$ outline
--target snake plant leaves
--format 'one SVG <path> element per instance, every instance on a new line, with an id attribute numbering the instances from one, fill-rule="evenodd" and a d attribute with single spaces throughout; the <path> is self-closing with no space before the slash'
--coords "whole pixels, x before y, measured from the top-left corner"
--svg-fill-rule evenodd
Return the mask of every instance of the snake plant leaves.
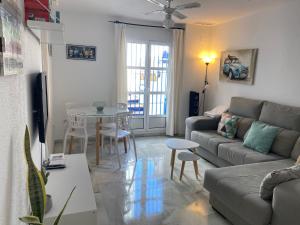
<path id="1" fill-rule="evenodd" d="M 53 225 L 58 225 L 60 220 L 67 205 L 73 193 L 76 188 L 76 185 L 71 192 L 65 204 L 60 213 L 57 217 Z"/>
<path id="2" fill-rule="evenodd" d="M 41 174 L 35 166 L 31 156 L 30 139 L 29 131 L 27 125 L 26 128 L 24 140 L 24 147 L 27 164 L 28 168 L 27 183 L 30 202 L 32 213 L 32 215 L 39 218 L 40 223 L 43 223 L 44 213 L 46 205 L 46 195 L 45 186 L 43 178 Z"/>
<path id="3" fill-rule="evenodd" d="M 40 223 L 40 221 L 38 217 L 32 216 L 26 216 L 18 219 L 20 219 L 20 221 L 21 221 L 28 224 L 35 225 L 42 225 L 44 224 Z"/>
<path id="4" fill-rule="evenodd" d="M 48 176 L 50 175 L 49 171 L 48 173 L 44 167 L 42 167 L 41 174 L 45 185 L 46 185 L 48 181 Z"/>
<path id="5" fill-rule="evenodd" d="M 28 168 L 27 183 L 30 202 L 32 214 L 30 216 L 26 216 L 18 219 L 21 221 L 30 225 L 43 225 L 43 221 L 45 212 L 46 204 L 46 198 L 45 183 L 47 183 L 47 179 L 49 175 L 44 168 L 41 173 L 35 166 L 31 156 L 30 141 L 30 137 L 28 127 L 26 126 L 24 141 L 24 149 Z M 58 225 L 66 207 L 76 187 L 76 185 L 71 192 L 68 198 L 61 211 L 55 220 L 53 225 Z"/>

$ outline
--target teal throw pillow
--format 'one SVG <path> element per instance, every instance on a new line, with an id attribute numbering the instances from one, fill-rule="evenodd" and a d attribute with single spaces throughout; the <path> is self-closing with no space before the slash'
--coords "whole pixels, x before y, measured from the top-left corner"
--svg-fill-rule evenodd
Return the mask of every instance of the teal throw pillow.
<path id="1" fill-rule="evenodd" d="M 277 135 L 278 135 L 279 129 L 278 127 L 271 126 L 264 123 L 262 122 L 256 121 L 254 122 L 253 122 L 249 130 L 246 135 L 243 145 L 256 151 L 264 154 L 268 154 Z"/>

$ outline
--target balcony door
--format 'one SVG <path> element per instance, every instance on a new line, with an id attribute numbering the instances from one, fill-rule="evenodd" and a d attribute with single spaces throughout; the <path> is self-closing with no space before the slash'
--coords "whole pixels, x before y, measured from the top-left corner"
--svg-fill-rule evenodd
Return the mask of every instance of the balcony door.
<path id="1" fill-rule="evenodd" d="M 169 68 L 169 45 L 165 44 L 151 43 L 153 42 L 145 43 L 129 42 L 127 45 L 127 64 L 128 98 L 128 109 L 133 112 L 134 118 L 134 125 L 137 130 L 146 133 L 159 133 L 164 132 L 166 127 L 167 105 L 167 83 Z"/>

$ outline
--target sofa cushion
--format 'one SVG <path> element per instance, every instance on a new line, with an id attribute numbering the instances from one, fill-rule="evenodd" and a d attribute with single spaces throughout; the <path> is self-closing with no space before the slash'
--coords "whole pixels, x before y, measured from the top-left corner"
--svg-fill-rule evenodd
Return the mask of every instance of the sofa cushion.
<path id="1" fill-rule="evenodd" d="M 294 147 L 296 142 L 300 135 L 300 133 L 296 131 L 288 130 L 284 129 L 280 129 L 280 130 L 272 145 L 271 152 L 287 158 L 291 156 L 291 153 Z"/>
<path id="2" fill-rule="evenodd" d="M 279 129 L 278 127 L 271 126 L 260 121 L 256 121 L 254 122 L 253 122 L 250 129 L 247 134 L 245 139 L 243 145 L 256 151 L 264 154 L 268 154 L 277 135 L 278 135 Z"/>
<path id="3" fill-rule="evenodd" d="M 265 102 L 263 105 L 261 113 L 259 120 L 282 128 L 293 130 L 300 131 L 300 108 L 296 107 L 292 107 L 269 102 Z"/>
<path id="4" fill-rule="evenodd" d="M 207 170 L 205 173 L 204 186 L 210 193 L 213 196 L 238 215 L 245 220 L 248 224 L 255 225 L 263 225 L 270 224 L 272 213 L 272 207 L 271 202 L 261 199 L 259 195 L 260 184 L 265 176 L 273 170 L 289 167 L 293 165 L 295 161 L 288 159 L 284 160 L 281 160 L 269 162 L 254 164 Z"/>
<path id="5" fill-rule="evenodd" d="M 233 139 L 236 137 L 237 129 L 237 123 L 239 119 L 239 117 L 227 113 L 223 113 L 220 121 L 218 127 L 217 133 L 224 137 L 231 139 Z"/>
<path id="6" fill-rule="evenodd" d="M 237 143 L 228 143 L 220 144 L 218 150 L 218 157 L 219 157 L 233 165 L 238 165 L 255 163 L 262 162 L 278 160 L 282 159 L 284 158 L 280 156 L 272 153 L 267 154 L 263 154 L 252 150 L 248 148 L 243 146 L 244 145 L 240 142 L 235 142 Z"/>
<path id="7" fill-rule="evenodd" d="M 294 166 L 282 169 L 278 169 L 271 172 L 266 175 L 263 180 L 260 186 L 260 191 L 259 193 L 261 198 L 265 200 L 272 200 L 273 196 L 273 192 L 276 186 L 280 185 L 279 184 L 287 182 L 295 179 L 299 179 L 300 177 L 300 165 L 296 165 Z"/>
<path id="8" fill-rule="evenodd" d="M 232 97 L 230 105 L 229 112 L 235 115 L 256 119 L 258 119 L 260 115 L 263 103 L 263 101 L 250 99 L 239 97 Z"/>
<path id="9" fill-rule="evenodd" d="M 292 159 L 297 160 L 300 154 L 300 139 L 299 137 L 292 151 L 291 156 Z"/>
<path id="10" fill-rule="evenodd" d="M 237 124 L 237 135 L 236 133 L 237 138 L 242 139 L 244 139 L 244 137 L 247 132 L 251 126 L 252 124 L 255 120 L 251 118 L 240 117 Z"/>
<path id="11" fill-rule="evenodd" d="M 193 131 L 191 137 L 192 135 L 191 140 L 196 142 L 200 144 L 201 147 L 214 154 L 215 155 L 217 155 L 218 148 L 219 144 L 226 143 L 231 143 L 239 141 L 237 140 L 229 139 L 222 136 L 216 133 L 216 131 Z"/>

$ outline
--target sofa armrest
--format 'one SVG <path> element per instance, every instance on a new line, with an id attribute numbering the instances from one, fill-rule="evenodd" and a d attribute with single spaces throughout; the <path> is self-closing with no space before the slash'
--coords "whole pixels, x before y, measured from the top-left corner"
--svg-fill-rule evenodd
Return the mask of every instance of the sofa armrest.
<path id="1" fill-rule="evenodd" d="M 200 116 L 196 116 L 194 117 L 190 117 L 186 119 L 186 125 L 185 138 L 189 140 L 191 139 L 191 132 L 197 130 L 195 131 L 206 130 L 217 130 L 219 121 L 220 121 L 220 117 L 210 117 Z"/>
<path id="2" fill-rule="evenodd" d="M 296 179 L 288 182 L 283 183 L 279 185 L 274 189 L 272 206 L 273 208 L 272 225 L 281 225 L 285 224 L 292 225 L 296 225 L 300 224 L 300 179 Z"/>

